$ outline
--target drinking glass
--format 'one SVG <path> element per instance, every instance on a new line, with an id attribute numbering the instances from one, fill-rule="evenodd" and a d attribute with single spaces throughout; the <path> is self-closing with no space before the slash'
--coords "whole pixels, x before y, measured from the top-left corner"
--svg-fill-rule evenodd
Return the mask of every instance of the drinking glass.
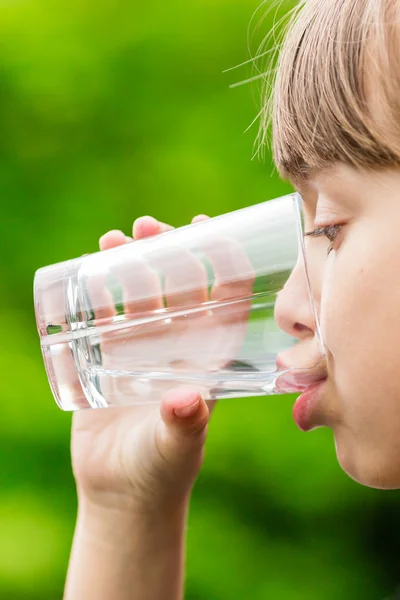
<path id="1" fill-rule="evenodd" d="M 34 290 L 35 311 L 41 347 L 49 381 L 56 401 L 63 410 L 110 407 L 157 403 L 168 389 L 184 386 L 194 388 L 207 399 L 272 395 L 303 390 L 324 377 L 325 356 L 305 262 L 301 197 L 295 193 L 111 249 L 39 269 L 35 275 Z M 296 337 L 280 329 L 275 312 L 277 297 L 295 271 L 307 291 L 304 310 L 315 332 L 314 351 L 294 364 L 284 365 L 278 358 L 300 343 Z"/>

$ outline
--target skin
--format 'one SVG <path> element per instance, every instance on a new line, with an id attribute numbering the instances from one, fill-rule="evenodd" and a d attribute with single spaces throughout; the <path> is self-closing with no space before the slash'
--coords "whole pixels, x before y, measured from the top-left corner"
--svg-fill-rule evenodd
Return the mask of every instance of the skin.
<path id="1" fill-rule="evenodd" d="M 338 459 L 346 473 L 363 485 L 385 489 L 400 488 L 400 344 L 398 332 L 400 296 L 400 287 L 396 285 L 396 275 L 400 259 L 400 242 L 398 232 L 400 213 L 398 194 L 400 187 L 400 170 L 392 169 L 370 171 L 358 170 L 342 164 L 333 166 L 318 174 L 300 189 L 304 201 L 306 230 L 338 224 L 342 226 L 332 246 L 327 239 L 306 238 L 306 251 L 313 291 L 328 359 L 328 379 L 323 387 L 319 401 L 310 418 L 310 429 L 326 425 L 333 430 Z M 314 327 L 301 302 L 293 303 L 293 294 L 304 299 L 304 292 L 294 272 L 278 300 L 277 315 L 281 327 L 295 335 L 301 340 L 295 351 L 308 353 L 315 344 Z M 327 255 L 330 245 L 333 250 Z"/>
<path id="2" fill-rule="evenodd" d="M 308 430 L 325 425 L 333 430 L 338 459 L 342 467 L 352 478 L 366 486 L 388 489 L 400 488 L 400 342 L 398 332 L 400 297 L 400 287 L 394 284 L 400 260 L 400 239 L 398 235 L 400 170 L 363 171 L 341 164 L 331 166 L 298 188 L 304 200 L 306 230 L 335 225 L 342 225 L 333 242 L 323 238 L 306 237 L 306 252 L 312 288 L 327 356 L 328 376 L 310 418 Z M 79 498 L 78 517 L 65 594 L 67 600 L 115 598 L 142 600 L 177 600 L 183 598 L 184 544 L 187 510 L 193 484 L 201 466 L 210 412 L 206 402 L 190 389 L 179 389 L 165 394 L 160 405 L 145 413 L 136 407 L 74 413 L 72 437 L 72 457 Z M 276 318 L 282 329 L 298 338 L 300 342 L 286 359 L 288 363 L 304 360 L 318 352 L 315 330 L 303 277 L 298 266 L 279 295 L 276 307 Z M 133 235 L 135 239 L 158 234 L 170 227 L 144 216 L 134 224 Z M 132 241 L 114 230 L 100 239 L 102 250 Z"/>

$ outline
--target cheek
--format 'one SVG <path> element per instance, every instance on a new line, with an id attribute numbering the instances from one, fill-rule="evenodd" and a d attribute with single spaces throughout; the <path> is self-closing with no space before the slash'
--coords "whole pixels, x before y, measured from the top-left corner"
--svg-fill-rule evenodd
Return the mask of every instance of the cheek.
<path id="1" fill-rule="evenodd" d="M 333 252 L 326 261 L 322 281 L 320 314 L 322 331 L 325 343 L 339 366 L 345 358 L 350 361 L 354 377 L 383 383 L 379 374 L 370 373 L 368 369 L 379 364 L 381 369 L 393 373 L 392 364 L 400 361 L 400 275 L 398 285 L 394 285 L 397 267 L 400 263 L 400 240 L 396 246 L 384 239 L 367 240 L 361 228 L 348 239 L 337 252 Z"/>
<path id="2" fill-rule="evenodd" d="M 396 286 L 396 271 L 400 261 L 400 241 L 393 245 L 393 235 L 377 236 L 375 240 L 368 238 L 361 229 L 352 233 L 339 249 L 327 259 L 323 276 L 320 314 L 322 334 L 330 356 L 330 372 L 334 397 L 330 401 L 330 407 L 335 416 L 338 453 L 345 470 L 360 473 L 360 481 L 368 470 L 388 474 L 400 456 L 399 430 L 400 426 L 400 280 Z M 345 464 L 348 459 L 354 465 L 347 469 Z"/>

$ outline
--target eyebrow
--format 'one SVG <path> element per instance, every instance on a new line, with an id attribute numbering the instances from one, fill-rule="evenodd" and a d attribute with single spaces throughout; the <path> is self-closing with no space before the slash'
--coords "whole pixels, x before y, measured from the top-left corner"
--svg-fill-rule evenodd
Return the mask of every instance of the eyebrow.
<path id="1" fill-rule="evenodd" d="M 321 177 L 328 178 L 334 174 L 335 164 L 329 164 L 319 167 L 310 167 L 309 174 L 305 177 L 300 178 L 294 174 L 288 178 L 291 184 L 294 188 L 302 197 L 306 205 L 311 203 L 302 195 L 307 195 L 307 188 L 313 183 L 317 177 Z"/>

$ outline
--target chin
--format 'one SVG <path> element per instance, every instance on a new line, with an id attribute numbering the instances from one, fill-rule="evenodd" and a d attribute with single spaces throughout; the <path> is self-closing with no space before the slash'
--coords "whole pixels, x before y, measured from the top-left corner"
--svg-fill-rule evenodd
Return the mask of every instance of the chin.
<path id="1" fill-rule="evenodd" d="M 342 440 L 338 441 L 335 436 L 336 453 L 340 466 L 347 475 L 356 482 L 366 487 L 382 490 L 395 490 L 400 489 L 400 455 L 393 460 L 393 455 L 385 454 L 382 449 L 370 448 L 366 448 L 361 445 L 355 443 L 346 445 Z"/>

